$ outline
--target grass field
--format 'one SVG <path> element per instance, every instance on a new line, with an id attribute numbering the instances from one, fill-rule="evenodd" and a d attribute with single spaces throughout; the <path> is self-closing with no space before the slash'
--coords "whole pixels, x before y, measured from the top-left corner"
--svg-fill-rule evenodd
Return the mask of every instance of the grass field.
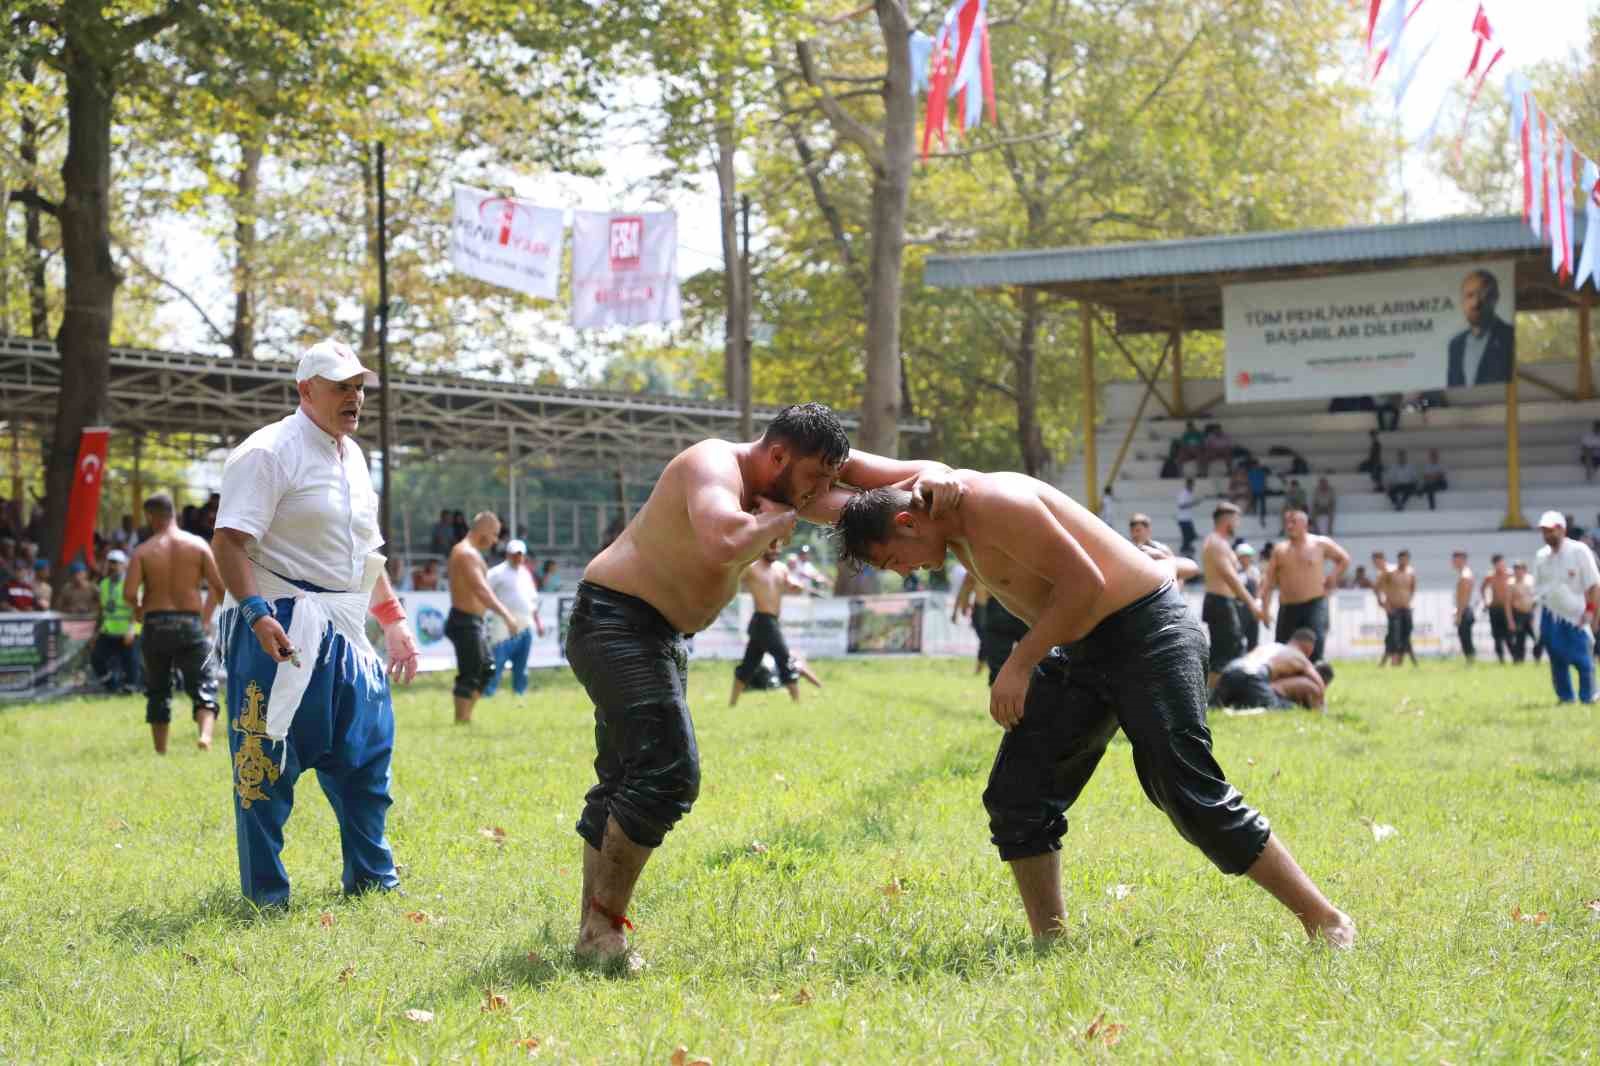
<path id="1" fill-rule="evenodd" d="M 390 832 L 406 895 L 340 899 L 338 836 L 313 774 L 303 778 L 285 855 L 297 896 L 288 914 L 258 917 L 238 898 L 227 751 L 195 752 L 189 722 L 174 722 L 174 754 L 155 758 L 135 699 L 72 701 L 0 711 L 0 1062 L 310 1062 L 569 1061 L 666 1064 L 678 1044 L 717 1063 L 1033 1062 L 1570 1062 L 1600 1055 L 1600 914 L 1585 905 L 1600 895 L 1600 726 L 1595 709 L 1554 706 L 1544 668 L 1426 662 L 1420 670 L 1342 669 L 1329 713 L 1212 718 L 1220 762 L 1362 932 L 1356 950 L 1341 956 L 1306 945 L 1296 923 L 1248 880 L 1222 877 L 1144 800 L 1120 737 L 1074 813 L 1062 857 L 1072 932 L 1055 951 L 1034 954 L 1009 875 L 990 848 L 980 796 L 999 732 L 986 715 L 986 689 L 965 661 L 820 662 L 827 689 L 794 708 L 783 694 L 758 694 L 726 709 L 730 664 L 697 664 L 691 682 L 706 782 L 698 806 L 648 866 L 632 913 L 649 970 L 632 981 L 577 970 L 568 957 L 578 911 L 578 840 L 571 829 L 593 758 L 588 706 L 568 674 L 549 674 L 522 706 L 503 693 L 469 730 L 451 725 L 447 683 L 428 679 L 401 696 Z"/>

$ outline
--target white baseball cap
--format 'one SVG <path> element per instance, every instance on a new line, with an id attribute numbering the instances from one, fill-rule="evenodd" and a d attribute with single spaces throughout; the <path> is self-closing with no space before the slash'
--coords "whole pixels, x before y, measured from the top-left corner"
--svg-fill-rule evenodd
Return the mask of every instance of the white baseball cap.
<path id="1" fill-rule="evenodd" d="M 1566 518 L 1560 511 L 1550 510 L 1542 514 L 1537 525 L 1540 529 L 1559 527 L 1566 529 Z"/>
<path id="2" fill-rule="evenodd" d="M 526 545 L 524 541 L 520 539 L 513 539 L 507 542 L 505 551 L 507 555 L 526 554 Z"/>
<path id="3" fill-rule="evenodd" d="M 361 376 L 366 387 L 376 387 L 380 383 L 377 374 L 364 367 L 350 346 L 344 343 L 328 339 L 315 344 L 304 352 L 297 367 L 296 382 L 303 382 L 317 376 L 330 381 L 341 382 Z"/>
<path id="4" fill-rule="evenodd" d="M 127 563 L 128 559 L 127 555 L 121 549 L 112 549 L 106 556 L 106 562 Z"/>
<path id="5" fill-rule="evenodd" d="M 1244 556 L 1252 556 L 1256 555 L 1256 550 L 1250 543 L 1245 543 L 1238 546 L 1235 550 L 1237 555 Z"/>

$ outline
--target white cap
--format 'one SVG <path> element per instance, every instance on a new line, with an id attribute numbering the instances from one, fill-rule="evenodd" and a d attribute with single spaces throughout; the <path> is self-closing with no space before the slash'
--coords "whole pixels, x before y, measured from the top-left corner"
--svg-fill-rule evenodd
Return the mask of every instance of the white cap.
<path id="1" fill-rule="evenodd" d="M 524 541 L 520 539 L 513 539 L 508 541 L 505 551 L 507 555 L 526 554 L 526 545 Z"/>
<path id="2" fill-rule="evenodd" d="M 303 382 L 317 376 L 330 381 L 343 382 L 358 376 L 363 377 L 363 384 L 368 387 L 376 387 L 379 383 L 378 375 L 363 366 L 354 352 L 347 344 L 329 339 L 317 343 L 304 352 L 297 367 L 296 382 Z"/>
<path id="3" fill-rule="evenodd" d="M 1542 514 L 1537 525 L 1541 529 L 1558 527 L 1566 529 L 1566 518 L 1560 511 L 1550 510 Z"/>
<path id="4" fill-rule="evenodd" d="M 1238 546 L 1235 550 L 1237 555 L 1244 556 L 1254 556 L 1257 550 L 1247 542 Z"/>
<path id="5" fill-rule="evenodd" d="M 127 563 L 128 559 L 127 555 L 121 549 L 113 549 L 107 553 L 106 562 Z"/>

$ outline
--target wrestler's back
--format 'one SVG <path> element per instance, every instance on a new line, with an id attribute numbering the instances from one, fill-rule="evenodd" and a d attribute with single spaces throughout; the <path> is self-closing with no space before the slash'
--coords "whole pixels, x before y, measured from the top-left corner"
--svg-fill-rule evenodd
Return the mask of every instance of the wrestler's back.
<path id="1" fill-rule="evenodd" d="M 177 611 L 198 613 L 201 609 L 201 586 L 207 545 L 201 538 L 174 528 L 169 528 L 147 540 L 137 549 L 142 587 L 141 607 L 145 611 Z"/>
<path id="2" fill-rule="evenodd" d="M 781 614 L 782 598 L 787 588 L 788 578 L 787 569 L 782 562 L 767 563 L 759 558 L 745 573 L 743 580 L 746 588 L 752 595 L 754 611 L 775 615 Z"/>

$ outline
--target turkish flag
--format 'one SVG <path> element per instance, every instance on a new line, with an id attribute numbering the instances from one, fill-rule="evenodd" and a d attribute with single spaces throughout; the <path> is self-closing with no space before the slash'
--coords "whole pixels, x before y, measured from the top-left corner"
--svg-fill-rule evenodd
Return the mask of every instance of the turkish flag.
<path id="1" fill-rule="evenodd" d="M 81 549 L 89 565 L 94 563 L 94 537 L 109 440 L 110 427 L 91 427 L 83 430 L 72 485 L 66 529 L 57 566 L 64 567 L 74 560 Z"/>

